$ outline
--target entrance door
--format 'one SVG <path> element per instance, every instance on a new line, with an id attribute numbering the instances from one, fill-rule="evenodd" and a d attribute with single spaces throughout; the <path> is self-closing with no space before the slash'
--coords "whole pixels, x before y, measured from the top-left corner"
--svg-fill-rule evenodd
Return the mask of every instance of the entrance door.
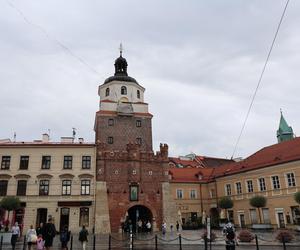
<path id="1" fill-rule="evenodd" d="M 147 231 L 146 227 L 146 223 L 149 221 L 151 224 L 153 229 L 152 219 L 152 215 L 151 210 L 146 207 L 141 205 L 137 205 L 132 207 L 128 210 L 128 216 L 127 216 L 125 224 L 127 225 L 127 230 L 129 230 L 129 225 L 131 222 L 133 232 L 137 232 L 138 222 L 141 221 L 142 223 L 142 232 L 146 232 Z"/>
<path id="2" fill-rule="evenodd" d="M 243 228 L 245 228 L 245 215 L 243 214 L 239 214 L 240 223 L 240 227 Z"/>
<path id="3" fill-rule="evenodd" d="M 277 213 L 278 217 L 279 227 L 281 228 L 285 228 L 284 214 L 282 212 L 278 212 L 280 213 Z"/>
<path id="4" fill-rule="evenodd" d="M 41 223 L 45 224 L 47 221 L 47 208 L 38 208 L 37 211 L 36 226 L 36 227 L 40 225 L 40 223 Z"/>
<path id="5" fill-rule="evenodd" d="M 70 209 L 68 208 L 61 208 L 60 221 L 60 231 L 62 231 L 62 230 L 65 226 L 69 227 L 69 219 Z"/>

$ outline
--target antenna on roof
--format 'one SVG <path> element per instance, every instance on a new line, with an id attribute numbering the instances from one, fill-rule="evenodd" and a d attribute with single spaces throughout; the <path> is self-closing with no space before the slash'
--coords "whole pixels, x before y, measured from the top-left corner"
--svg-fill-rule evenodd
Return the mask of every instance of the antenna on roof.
<path id="1" fill-rule="evenodd" d="M 13 139 L 14 137 L 13 142 L 16 142 L 16 132 L 14 132 Z"/>
<path id="2" fill-rule="evenodd" d="M 48 133 L 49 139 L 50 141 L 50 131 L 52 130 L 48 129 Z"/>

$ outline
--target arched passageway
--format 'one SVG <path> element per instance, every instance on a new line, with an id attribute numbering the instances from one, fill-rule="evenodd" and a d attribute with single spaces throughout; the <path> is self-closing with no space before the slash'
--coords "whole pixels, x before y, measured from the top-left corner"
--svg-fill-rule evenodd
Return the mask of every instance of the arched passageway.
<path id="1" fill-rule="evenodd" d="M 153 227 L 153 217 L 152 213 L 150 209 L 142 205 L 136 205 L 130 208 L 129 208 L 126 214 L 126 218 L 124 228 L 125 231 L 130 231 L 129 226 L 131 223 L 132 227 L 132 231 L 135 232 L 145 232 L 149 231 L 146 225 L 149 221 L 151 224 L 151 231 Z"/>

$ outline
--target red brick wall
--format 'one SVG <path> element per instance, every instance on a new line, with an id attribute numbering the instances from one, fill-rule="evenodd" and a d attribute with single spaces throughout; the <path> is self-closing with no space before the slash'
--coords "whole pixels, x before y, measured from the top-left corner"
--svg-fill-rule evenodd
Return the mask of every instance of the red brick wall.
<path id="1" fill-rule="evenodd" d="M 127 143 L 136 143 L 136 138 L 142 138 L 142 142 L 141 149 L 145 151 L 152 151 L 152 132 L 151 117 L 133 116 L 124 116 L 110 115 L 112 116 L 96 114 L 96 141 L 107 143 L 107 137 L 113 137 L 113 144 L 107 144 L 107 149 L 112 150 L 125 150 Z M 114 119 L 114 125 L 109 127 L 108 123 L 108 119 Z M 141 127 L 136 127 L 136 120 L 141 120 Z"/>

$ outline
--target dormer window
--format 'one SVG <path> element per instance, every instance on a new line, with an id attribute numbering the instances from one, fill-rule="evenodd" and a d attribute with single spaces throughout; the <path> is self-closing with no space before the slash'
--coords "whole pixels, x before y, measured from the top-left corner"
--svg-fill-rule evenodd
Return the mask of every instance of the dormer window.
<path id="1" fill-rule="evenodd" d="M 124 86 L 122 86 L 121 89 L 121 95 L 127 95 L 127 88 Z"/>
<path id="2" fill-rule="evenodd" d="M 110 90 L 111 89 L 107 88 L 106 87 L 105 96 L 109 96 L 110 94 Z"/>
<path id="3" fill-rule="evenodd" d="M 140 90 L 137 90 L 137 98 L 140 99 Z"/>

